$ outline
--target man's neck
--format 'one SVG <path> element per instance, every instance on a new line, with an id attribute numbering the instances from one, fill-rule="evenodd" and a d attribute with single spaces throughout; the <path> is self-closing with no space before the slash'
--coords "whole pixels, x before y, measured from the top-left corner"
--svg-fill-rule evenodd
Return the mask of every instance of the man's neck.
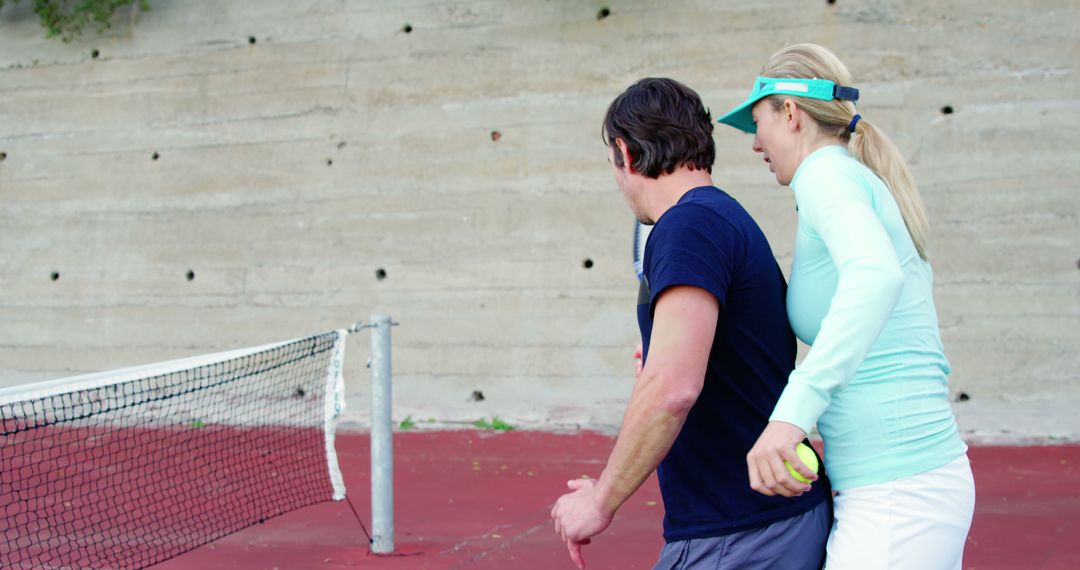
<path id="1" fill-rule="evenodd" d="M 670 174 L 661 176 L 657 179 L 647 179 L 645 192 L 648 197 L 647 214 L 653 222 L 657 221 L 664 213 L 673 206 L 690 190 L 697 187 L 714 185 L 710 173 L 705 170 L 692 170 L 682 165 Z"/>

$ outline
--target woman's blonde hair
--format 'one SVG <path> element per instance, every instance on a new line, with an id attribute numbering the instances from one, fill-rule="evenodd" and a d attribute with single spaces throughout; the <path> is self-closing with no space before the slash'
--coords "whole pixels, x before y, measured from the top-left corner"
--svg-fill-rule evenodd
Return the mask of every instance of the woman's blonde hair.
<path id="1" fill-rule="evenodd" d="M 855 113 L 854 103 L 846 100 L 824 100 L 773 94 L 770 98 L 775 108 L 782 107 L 784 99 L 790 97 L 817 122 L 823 133 L 834 136 L 847 143 L 853 156 L 873 171 L 889 188 L 898 206 L 915 247 L 922 259 L 927 260 L 928 219 L 918 189 L 902 155 L 889 138 L 869 121 L 859 118 L 853 134 L 848 130 Z M 851 86 L 851 75 L 841 61 L 828 49 L 816 44 L 802 43 L 784 48 L 772 56 L 759 75 L 774 78 L 810 78 L 827 79 L 843 86 Z"/>

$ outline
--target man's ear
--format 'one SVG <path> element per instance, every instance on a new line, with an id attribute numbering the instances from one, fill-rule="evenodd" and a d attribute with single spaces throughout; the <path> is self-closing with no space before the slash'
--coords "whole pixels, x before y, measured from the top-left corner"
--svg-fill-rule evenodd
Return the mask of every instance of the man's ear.
<path id="1" fill-rule="evenodd" d="M 616 152 L 620 153 L 624 167 L 629 173 L 634 174 L 635 172 L 632 163 L 632 159 L 627 146 L 621 138 L 616 138 L 615 141 L 617 147 Z"/>

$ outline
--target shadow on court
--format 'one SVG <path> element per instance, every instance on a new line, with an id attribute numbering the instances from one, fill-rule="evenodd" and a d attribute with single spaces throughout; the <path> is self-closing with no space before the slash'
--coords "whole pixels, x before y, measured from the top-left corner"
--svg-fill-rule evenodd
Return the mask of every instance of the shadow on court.
<path id="1" fill-rule="evenodd" d="M 395 555 L 372 556 L 355 510 L 370 530 L 369 449 L 367 434 L 338 434 L 337 447 L 351 502 L 324 502 L 271 519 L 154 567 L 158 570 L 221 570 L 353 568 L 390 569 L 454 569 L 458 568 L 531 570 L 573 568 L 549 521 L 548 511 L 569 478 L 600 473 L 614 439 L 591 433 L 570 434 L 460 431 L 452 432 L 408 432 L 395 434 Z M 965 556 L 965 568 L 981 570 L 1027 568 L 1080 569 L 1080 548 L 1074 538 L 1080 527 L 1080 445 L 1016 447 L 984 446 L 970 449 L 977 487 L 976 515 Z M 650 569 L 662 545 L 661 526 L 663 511 L 655 476 L 620 511 L 611 527 L 584 550 L 586 561 L 592 569 Z"/>

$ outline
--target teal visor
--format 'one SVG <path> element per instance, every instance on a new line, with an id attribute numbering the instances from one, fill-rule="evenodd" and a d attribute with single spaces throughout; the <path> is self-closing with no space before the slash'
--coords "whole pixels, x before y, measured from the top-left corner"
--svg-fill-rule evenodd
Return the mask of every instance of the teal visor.
<path id="1" fill-rule="evenodd" d="M 745 101 L 723 116 L 718 119 L 718 123 L 726 124 L 748 133 L 756 133 L 756 128 L 751 111 L 754 103 L 765 97 L 772 95 L 789 95 L 829 101 L 835 99 L 857 101 L 860 93 L 856 88 L 840 86 L 830 80 L 820 79 L 786 78 L 772 78 L 759 76 L 750 95 Z"/>

